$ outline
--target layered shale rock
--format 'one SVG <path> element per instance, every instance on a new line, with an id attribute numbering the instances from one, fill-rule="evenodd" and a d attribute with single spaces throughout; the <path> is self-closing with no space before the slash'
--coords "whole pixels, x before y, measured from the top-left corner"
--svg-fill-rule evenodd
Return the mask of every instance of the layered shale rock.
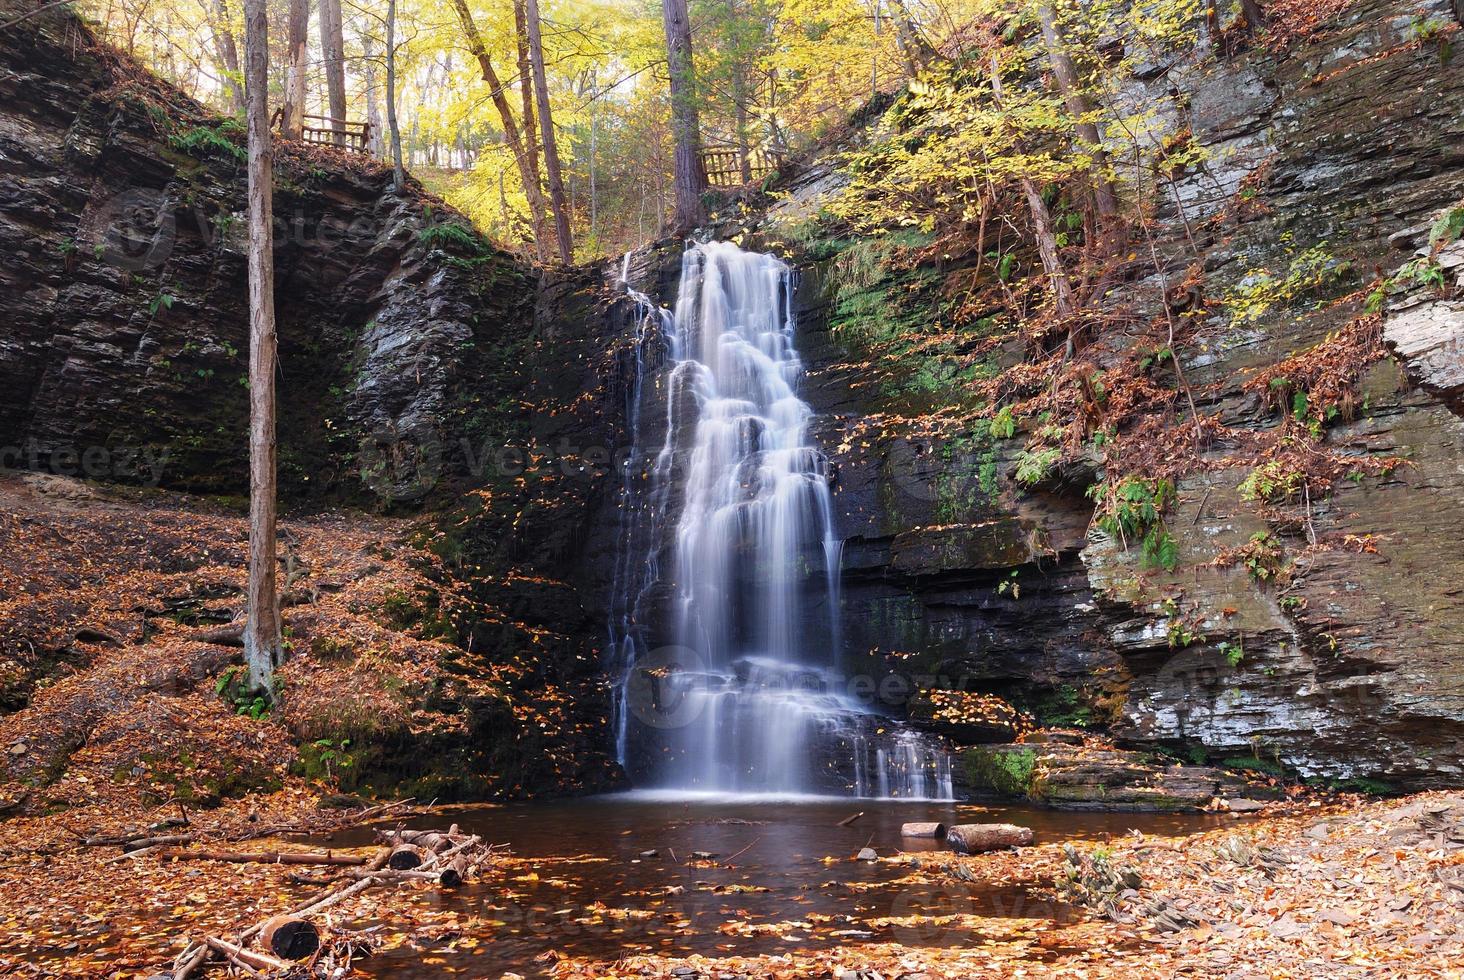
<path id="1" fill-rule="evenodd" d="M 1456 247 L 1431 258 L 1427 234 L 1442 213 L 1464 199 L 1464 77 L 1419 23 L 1453 23 L 1450 4 L 1361 0 L 1280 54 L 1261 46 L 1202 62 L 1159 64 L 1123 84 L 1121 99 L 1159 112 L 1170 132 L 1190 140 L 1205 163 L 1175 176 L 1173 196 L 1158 203 L 1163 276 L 1141 261 L 1112 301 L 1159 318 L 1165 286 L 1197 274 L 1212 311 L 1195 344 L 1181 350 L 1187 384 L 1206 393 L 1198 410 L 1241 433 L 1275 434 L 1289 409 L 1249 382 L 1294 354 L 1337 343 L 1361 314 L 1366 284 L 1416 258 L 1435 261 L 1450 281 L 1394 283 L 1379 330 L 1393 355 L 1366 366 L 1349 398 L 1351 414 L 1331 420 L 1324 444 L 1340 458 L 1398 463 L 1338 480 L 1327 499 L 1255 500 L 1254 461 L 1240 445 L 1222 441 L 1204 448 L 1197 472 L 1180 480 L 1167 524 L 1177 547 L 1177 570 L 1165 573 L 1095 527 L 1086 488 L 1105 477 L 1098 457 L 1027 487 L 1014 479 L 1025 434 L 941 424 L 907 391 L 891 396 L 871 381 L 851 336 L 859 313 L 834 298 L 832 270 L 813 242 L 802 294 L 801 340 L 821 442 L 829 456 L 843 535 L 849 650 L 870 652 L 863 669 L 904 675 L 909 688 L 961 689 L 1002 695 L 1040 721 L 1106 727 L 1126 743 L 1246 766 L 1256 760 L 1321 781 L 1405 788 L 1456 784 L 1464 772 L 1463 556 L 1441 544 L 1464 535 L 1464 422 L 1460 418 L 1459 303 L 1444 294 L 1460 270 Z M 1332 301 L 1282 300 L 1233 318 L 1232 305 L 1309 262 L 1320 270 Z M 798 179 L 775 213 L 804 221 L 836 180 L 826 166 Z M 1098 340 L 1099 363 L 1119 361 L 1131 341 L 1111 335 Z M 1021 363 L 1022 350 L 1002 348 L 991 355 L 991 371 Z"/>

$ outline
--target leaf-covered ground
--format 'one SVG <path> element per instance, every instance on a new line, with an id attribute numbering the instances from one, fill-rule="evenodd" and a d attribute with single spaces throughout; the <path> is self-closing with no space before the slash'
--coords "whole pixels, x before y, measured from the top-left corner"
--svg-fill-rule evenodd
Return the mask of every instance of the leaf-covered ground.
<path id="1" fill-rule="evenodd" d="M 805 914 L 769 924 L 731 916 L 718 932 L 725 938 L 756 936 L 760 955 L 576 957 L 554 951 L 553 930 L 594 931 L 609 944 L 688 927 L 701 890 L 676 888 L 631 909 L 600 901 L 585 883 L 597 857 L 525 858 L 503 853 L 493 861 L 468 901 L 445 901 L 434 885 L 414 882 L 369 891 L 331 911 L 324 925 L 376 952 L 355 962 L 356 976 L 541 976 L 564 980 L 623 978 L 881 978 L 1262 976 L 1271 977 L 1459 977 L 1464 948 L 1464 796 L 1434 793 L 1383 803 L 1292 806 L 1285 815 L 1178 839 L 1141 835 L 969 857 L 941 853 L 891 854 L 879 882 L 862 881 L 853 855 L 830 855 L 828 861 L 847 866 L 849 906 L 876 888 L 878 915 Z M 109 821 L 98 808 L 0 824 L 0 968 L 38 976 L 145 977 L 168 962 L 190 935 L 229 935 L 320 892 L 332 868 L 163 861 L 155 851 L 124 857 L 116 847 L 88 846 L 72 834 L 80 826 L 134 831 L 177 812 L 167 807 Z M 351 815 L 317 809 L 316 794 L 295 787 L 193 815 L 189 831 L 206 843 L 264 834 L 240 848 L 262 850 L 320 847 L 324 831 L 351 823 Z M 549 948 L 528 966 L 501 953 L 525 924 L 507 911 L 534 889 L 553 893 L 555 907 L 533 926 L 549 933 Z M 317 837 L 269 837 L 272 827 L 314 829 Z M 693 861 L 710 878 L 734 856 Z M 765 886 L 754 879 L 736 886 L 749 904 Z"/>
<path id="2" fill-rule="evenodd" d="M 343 728 L 370 733 L 363 718 L 409 739 L 433 737 L 461 722 L 432 694 L 467 684 L 510 706 L 504 715 L 541 731 L 556 729 L 568 697 L 551 689 L 525 689 L 512 672 L 467 678 L 440 670 L 458 647 L 424 636 L 433 622 L 422 596 L 435 595 L 438 610 L 454 601 L 406 522 L 329 513 L 288 521 L 286 616 L 293 648 L 279 709 L 257 718 L 226 682 L 239 657 L 226 632 L 238 615 L 245 538 L 243 518 L 202 500 L 123 493 L 35 475 L 0 479 L 4 507 L 0 607 L 8 714 L 0 721 L 5 819 L 0 825 L 0 968 L 44 976 L 149 976 L 200 933 L 228 935 L 320 891 L 321 869 L 162 860 L 158 851 L 130 857 L 86 838 L 140 833 L 188 815 L 192 847 L 249 839 L 251 851 L 324 845 L 279 831 L 328 832 L 352 819 L 319 804 L 364 756 L 337 737 Z M 848 876 L 849 915 L 810 914 L 778 922 L 733 915 L 720 927 L 718 944 L 755 939 L 762 955 L 670 958 L 647 955 L 645 943 L 613 941 L 619 930 L 670 937 L 689 927 L 699 888 L 669 889 L 633 910 L 599 900 L 580 877 L 596 855 L 497 858 L 471 904 L 443 901 L 424 884 L 369 892 L 330 914 L 331 929 L 374 929 L 362 943 L 380 948 L 357 965 L 371 974 L 498 976 L 527 968 L 495 953 L 523 927 L 494 910 L 522 901 L 524 889 L 554 889 L 549 952 L 530 970 L 566 980 L 595 977 L 841 977 L 852 971 L 894 977 L 1263 975 L 1457 977 L 1464 952 L 1464 796 L 1428 794 L 1384 804 L 1276 803 L 1262 820 L 1178 840 L 1137 837 L 984 856 L 894 855 L 877 883 Z M 602 930 L 629 958 L 616 962 L 552 949 L 555 923 Z M 736 899 L 755 904 L 766 882 L 738 878 Z M 854 908 L 873 888 L 878 914 Z M 721 875 L 715 857 L 697 874 Z"/>
<path id="3" fill-rule="evenodd" d="M 575 699 L 508 642 L 520 634 L 529 648 L 535 631 L 485 607 L 477 615 L 498 615 L 504 655 L 464 662 L 447 618 L 461 598 L 436 556 L 416 546 L 418 527 L 410 522 L 334 511 L 284 521 L 281 578 L 288 661 L 279 673 L 280 705 L 266 714 L 239 683 L 247 527 L 243 516 L 206 500 L 165 493 L 104 490 L 56 476 L 0 476 L 0 694 L 8 711 L 0 720 L 0 812 L 74 816 L 90 807 L 108 813 L 151 808 L 175 799 L 190 807 L 209 806 L 241 793 L 282 788 L 293 776 L 427 799 L 511 793 L 518 777 L 507 756 L 530 758 L 540 779 L 572 786 L 577 767 Z"/>

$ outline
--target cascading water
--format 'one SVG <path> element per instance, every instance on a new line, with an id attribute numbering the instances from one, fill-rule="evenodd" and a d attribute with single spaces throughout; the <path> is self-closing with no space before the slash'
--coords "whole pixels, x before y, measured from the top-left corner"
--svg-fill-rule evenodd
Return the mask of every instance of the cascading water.
<path id="1" fill-rule="evenodd" d="M 611 613 L 610 652 L 617 675 L 616 729 L 621 761 L 639 785 L 716 792 L 795 793 L 836 792 L 906 798 L 952 797 L 949 757 L 916 733 L 894 729 L 847 693 L 839 675 L 839 539 L 835 533 L 826 460 L 808 437 L 812 410 L 796 393 L 802 367 L 794 342 L 793 274 L 782 261 L 721 242 L 688 247 L 674 314 L 636 292 L 639 325 L 628 409 L 634 441 L 622 491 L 621 533 Z M 646 437 L 642 406 L 649 386 L 666 400 L 660 440 Z M 669 372 L 648 352 L 653 346 L 669 354 Z"/>

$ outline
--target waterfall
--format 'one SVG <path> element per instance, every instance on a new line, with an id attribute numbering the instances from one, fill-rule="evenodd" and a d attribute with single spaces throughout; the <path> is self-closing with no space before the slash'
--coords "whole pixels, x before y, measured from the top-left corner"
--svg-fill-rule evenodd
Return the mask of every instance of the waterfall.
<path id="1" fill-rule="evenodd" d="M 721 242 L 687 247 L 674 313 L 624 286 L 639 306 L 634 375 L 627 388 L 632 447 L 621 490 L 620 535 L 611 605 L 610 660 L 616 686 L 615 725 L 619 757 L 638 785 L 692 791 L 787 794 L 816 792 L 908 798 L 951 797 L 949 756 L 925 738 L 889 724 L 852 696 L 840 671 L 840 540 L 835 531 L 827 460 L 809 436 L 812 409 L 796 393 L 803 368 L 795 344 L 794 275 L 781 260 Z M 658 441 L 642 408 L 650 386 L 666 401 Z M 655 344 L 671 368 L 646 353 Z"/>

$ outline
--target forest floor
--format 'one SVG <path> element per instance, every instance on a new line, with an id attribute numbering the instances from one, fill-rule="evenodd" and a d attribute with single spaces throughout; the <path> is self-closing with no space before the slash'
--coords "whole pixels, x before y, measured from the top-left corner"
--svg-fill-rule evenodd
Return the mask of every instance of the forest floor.
<path id="1" fill-rule="evenodd" d="M 1464 962 L 1464 794 L 1431 793 L 1385 802 L 1282 805 L 1285 814 L 1182 838 L 1137 835 L 966 857 L 937 852 L 882 858 L 899 868 L 892 888 L 942 889 L 944 914 L 893 915 L 863 920 L 864 942 L 832 939 L 835 922 L 805 921 L 758 925 L 773 952 L 756 956 L 632 956 L 617 962 L 545 953 L 531 973 L 559 980 L 805 978 L 916 980 L 923 978 L 1256 976 L 1275 977 L 1460 977 Z M 164 808 L 123 818 L 98 811 L 13 819 L 0 825 L 0 975 L 75 977 L 145 977 L 164 967 L 191 936 L 229 935 L 319 892 L 331 869 L 163 860 L 156 851 L 124 856 L 116 846 L 88 845 L 76 836 L 78 825 L 109 832 L 138 829 L 177 810 Z M 410 976 L 519 977 L 495 957 L 494 941 L 506 923 L 442 900 L 434 883 L 412 882 L 365 892 L 329 913 L 328 929 L 375 950 Z M 243 846 L 250 850 L 300 850 L 333 827 L 350 826 L 356 814 L 320 810 L 316 791 L 295 784 L 194 815 L 189 831 L 205 842 L 261 835 Z M 528 875 L 573 874 L 572 865 L 503 854 L 482 871 L 487 895 L 511 896 Z M 688 898 L 666 897 L 655 912 L 587 905 L 581 912 L 624 925 L 640 914 L 676 918 Z M 1018 888 L 1029 897 L 1024 904 L 993 909 L 989 896 Z M 313 829 L 313 839 L 268 834 L 281 826 Z M 369 975 L 391 976 L 369 957 L 356 961 Z M 366 847 L 338 849 L 337 854 L 369 854 Z"/>
<path id="2" fill-rule="evenodd" d="M 324 514 L 287 522 L 293 597 L 285 613 L 296 648 L 285 671 L 287 711 L 256 718 L 219 683 L 238 664 L 238 647 L 216 641 L 238 613 L 245 526 L 239 514 L 203 501 L 110 491 L 52 477 L 4 475 L 0 477 L 0 698 L 0 819 L 0 976 L 147 977 L 166 966 L 191 937 L 232 934 L 318 893 L 335 868 L 167 860 L 162 847 L 129 855 L 104 839 L 150 833 L 190 835 L 179 846 L 275 851 L 334 846 L 326 836 L 363 820 L 362 803 L 334 797 L 327 753 L 300 758 L 329 719 L 396 712 L 403 732 L 434 730 L 452 720 L 422 710 L 422 698 L 393 696 L 427 684 L 450 646 L 392 626 L 380 610 L 435 584 L 407 541 L 411 524 L 363 515 Z M 585 854 L 538 860 L 501 853 L 490 860 L 472 904 L 444 900 L 433 884 L 414 882 L 369 890 L 329 913 L 328 928 L 380 953 L 357 962 L 371 975 L 437 976 L 501 977 L 516 972 L 572 980 L 613 977 L 724 978 L 879 978 L 1266 976 L 1464 977 L 1464 794 L 1429 793 L 1391 801 L 1293 799 L 1268 805 L 1265 815 L 1185 838 L 1131 836 L 970 857 L 936 853 L 885 856 L 876 914 L 854 913 L 856 898 L 869 898 L 849 853 L 826 858 L 850 871 L 842 882 L 851 915 L 723 924 L 723 937 L 756 937 L 763 955 L 593 958 L 549 949 L 529 969 L 495 955 L 495 941 L 513 939 L 493 904 L 510 904 L 526 879 L 572 877 Z M 651 917 L 666 935 L 685 934 L 696 896 L 667 889 L 632 909 L 612 907 L 583 887 L 564 894 L 573 922 L 598 922 L 612 938 L 628 921 Z M 372 853 L 358 833 L 343 853 Z M 992 907 L 994 895 L 1019 896 L 1017 905 Z"/>

